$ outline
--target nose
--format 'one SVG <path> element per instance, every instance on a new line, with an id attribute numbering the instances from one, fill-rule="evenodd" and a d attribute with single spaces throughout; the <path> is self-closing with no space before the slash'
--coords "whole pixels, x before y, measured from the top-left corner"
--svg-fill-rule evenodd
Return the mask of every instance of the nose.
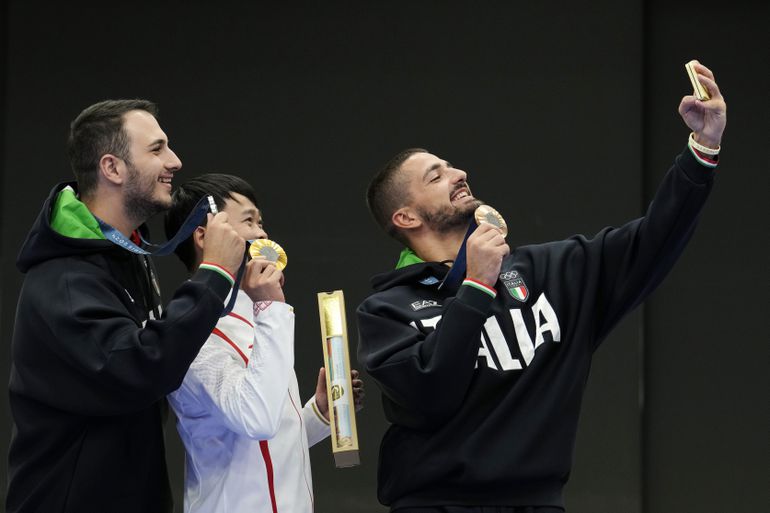
<path id="1" fill-rule="evenodd" d="M 256 229 L 255 233 L 256 235 L 255 239 L 267 239 L 268 235 L 266 231 L 261 227 L 257 226 Z"/>
<path id="2" fill-rule="evenodd" d="M 174 171 L 178 171 L 182 167 L 182 163 L 174 151 L 168 148 L 169 157 L 166 162 L 165 166 L 167 170 Z"/>
<path id="3" fill-rule="evenodd" d="M 452 178 L 452 183 L 465 182 L 467 178 L 467 173 L 464 171 L 460 169 L 454 168 L 450 168 L 451 172 L 453 173 Z"/>

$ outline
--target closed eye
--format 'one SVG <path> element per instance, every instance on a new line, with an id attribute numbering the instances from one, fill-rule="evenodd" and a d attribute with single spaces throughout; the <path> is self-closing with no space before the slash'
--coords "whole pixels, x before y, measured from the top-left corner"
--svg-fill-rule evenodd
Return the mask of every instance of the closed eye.
<path id="1" fill-rule="evenodd" d="M 157 154 L 161 152 L 166 146 L 166 141 L 162 139 L 156 139 L 150 144 L 148 146 L 151 152 Z"/>

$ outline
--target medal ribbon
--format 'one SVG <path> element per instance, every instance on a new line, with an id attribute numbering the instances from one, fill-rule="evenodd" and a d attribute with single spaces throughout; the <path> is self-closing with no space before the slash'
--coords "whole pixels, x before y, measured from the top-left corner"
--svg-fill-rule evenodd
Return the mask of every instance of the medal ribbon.
<path id="1" fill-rule="evenodd" d="M 447 274 L 438 286 L 439 290 L 443 287 L 447 287 L 450 289 L 456 289 L 461 282 L 466 272 L 466 268 L 467 264 L 466 259 L 466 246 L 467 240 L 472 233 L 474 232 L 478 225 L 472 220 L 466 233 L 461 246 L 455 258 L 452 266 Z"/>
<path id="2" fill-rule="evenodd" d="M 251 241 L 246 241 L 246 247 L 243 260 L 239 268 L 232 290 L 229 300 L 220 317 L 225 317 L 231 312 L 234 307 L 240 287 L 240 284 L 242 280 L 249 257 L 248 249 Z"/>
<path id="3" fill-rule="evenodd" d="M 207 214 L 213 210 L 211 206 L 213 201 L 208 195 L 200 199 L 177 232 L 174 236 L 162 245 L 158 245 L 150 243 L 140 236 L 142 243 L 152 249 L 148 251 L 140 247 L 112 226 L 95 216 L 104 236 L 113 243 L 136 254 L 158 256 L 164 256 L 173 252 L 180 243 L 190 237 L 197 227 L 201 225 Z M 245 269 L 246 256 L 249 242 L 247 242 L 246 249 L 244 253 L 244 261 L 239 268 L 228 303 L 225 307 L 220 317 L 228 315 L 234 307 L 240 285 Z"/>
<path id="4" fill-rule="evenodd" d="M 191 236 L 195 229 L 202 223 L 210 209 L 208 199 L 205 197 L 198 202 L 175 235 L 165 243 L 161 245 L 152 244 L 142 238 L 142 243 L 152 249 L 149 251 L 140 247 L 116 229 L 94 215 L 106 239 L 123 248 L 136 254 L 158 256 L 164 256 L 172 253 L 181 242 Z"/>

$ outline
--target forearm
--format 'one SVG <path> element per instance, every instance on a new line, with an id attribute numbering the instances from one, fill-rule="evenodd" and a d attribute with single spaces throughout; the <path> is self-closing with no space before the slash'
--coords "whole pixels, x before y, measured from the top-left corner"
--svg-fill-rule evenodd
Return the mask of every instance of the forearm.
<path id="1" fill-rule="evenodd" d="M 606 303 L 598 310 L 604 312 L 604 318 L 600 324 L 599 335 L 603 336 L 623 315 L 644 300 L 669 272 L 691 238 L 703 207 L 712 187 L 714 170 L 699 163 L 689 150 L 685 150 L 677 158 L 663 180 L 644 217 L 617 229 L 608 230 L 600 237 L 602 270 L 601 277 L 602 297 Z"/>
<path id="2" fill-rule="evenodd" d="M 149 406 L 179 386 L 189 366 L 216 323 L 230 285 L 223 278 L 205 274 L 196 281 L 183 283 L 172 299 L 162 319 L 148 321 L 143 327 L 139 323 L 130 296 L 114 279 L 106 275 L 75 269 L 71 272 L 50 276 L 44 271 L 31 278 L 46 285 L 35 284 L 34 290 L 43 292 L 23 297 L 19 307 L 29 317 L 17 327 L 18 336 L 29 341 L 25 346 L 31 351 L 39 339 L 48 359 L 55 358 L 67 363 L 47 377 L 50 390 L 62 391 L 41 399 L 60 409 L 88 414 L 118 414 Z M 68 395 L 63 391 L 78 391 Z"/>

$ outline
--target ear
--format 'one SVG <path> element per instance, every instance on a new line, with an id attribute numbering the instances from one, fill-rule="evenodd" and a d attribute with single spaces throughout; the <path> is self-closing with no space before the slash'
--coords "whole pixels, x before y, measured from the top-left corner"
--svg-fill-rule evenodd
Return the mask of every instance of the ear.
<path id="1" fill-rule="evenodd" d="M 206 229 L 204 226 L 198 226 L 195 230 L 192 235 L 193 244 L 196 250 L 196 252 L 200 252 L 202 254 Z"/>
<path id="2" fill-rule="evenodd" d="M 402 207 L 394 212 L 391 217 L 391 221 L 396 228 L 403 229 L 414 229 L 419 227 L 422 225 L 422 221 L 412 208 L 408 207 Z"/>
<path id="3" fill-rule="evenodd" d="M 114 155 L 110 154 L 104 154 L 99 161 L 99 169 L 100 175 L 112 184 L 119 185 L 123 183 L 125 171 L 125 165 L 123 161 Z"/>

